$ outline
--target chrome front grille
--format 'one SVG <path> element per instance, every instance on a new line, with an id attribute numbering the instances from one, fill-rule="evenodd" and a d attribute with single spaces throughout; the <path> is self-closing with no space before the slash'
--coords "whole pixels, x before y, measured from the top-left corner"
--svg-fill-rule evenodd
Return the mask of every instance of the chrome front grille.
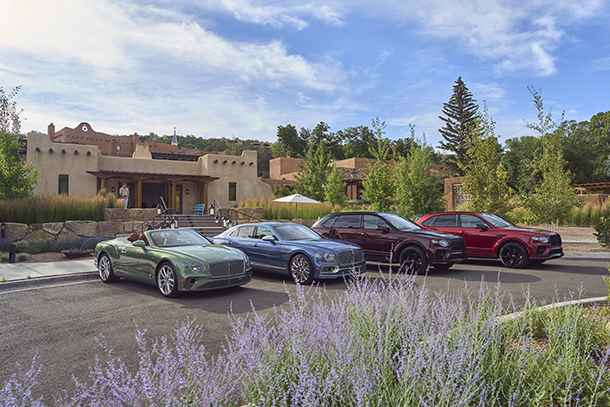
<path id="1" fill-rule="evenodd" d="M 245 266 L 243 260 L 236 260 L 234 261 L 213 263 L 209 265 L 210 269 L 211 276 L 214 278 L 219 278 L 240 275 L 245 273 Z"/>
<path id="2" fill-rule="evenodd" d="M 338 254 L 338 260 L 340 265 L 344 265 L 357 264 L 363 261 L 364 257 L 363 250 L 360 248 L 343 251 Z"/>

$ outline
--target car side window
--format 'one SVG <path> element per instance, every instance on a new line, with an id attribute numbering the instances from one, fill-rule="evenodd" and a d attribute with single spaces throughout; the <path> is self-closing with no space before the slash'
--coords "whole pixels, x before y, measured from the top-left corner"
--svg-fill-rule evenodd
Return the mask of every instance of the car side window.
<path id="1" fill-rule="evenodd" d="M 374 230 L 378 226 L 387 226 L 387 225 L 384 220 L 376 216 L 370 215 L 363 215 L 363 228 L 366 229 L 370 229 Z"/>
<path id="2" fill-rule="evenodd" d="M 432 226 L 437 227 L 457 227 L 457 214 L 447 214 L 445 215 L 441 215 L 437 216 Z"/>
<path id="3" fill-rule="evenodd" d="M 257 229 L 256 236 L 256 238 L 261 239 L 266 236 L 273 236 L 275 237 L 274 233 L 268 228 L 259 226 Z"/>
<path id="4" fill-rule="evenodd" d="M 477 228 L 477 225 L 484 224 L 484 221 L 475 216 L 463 214 L 464 215 L 460 215 L 461 221 L 461 226 L 464 228 Z"/>
<path id="5" fill-rule="evenodd" d="M 322 227 L 326 227 L 327 228 L 333 227 L 333 224 L 337 217 L 331 217 L 327 219 L 321 224 Z"/>
<path id="6" fill-rule="evenodd" d="M 337 228 L 360 228 L 360 215 L 340 215 L 342 216 L 338 216 L 335 222 L 334 227 Z"/>
<path id="7" fill-rule="evenodd" d="M 254 238 L 254 232 L 255 226 L 244 226 L 239 228 L 239 233 L 238 231 L 237 237 L 242 238 Z"/>
<path id="8" fill-rule="evenodd" d="M 424 226 L 433 226 L 434 222 L 435 221 L 437 217 L 435 216 L 428 218 L 423 221 L 422 224 Z"/>

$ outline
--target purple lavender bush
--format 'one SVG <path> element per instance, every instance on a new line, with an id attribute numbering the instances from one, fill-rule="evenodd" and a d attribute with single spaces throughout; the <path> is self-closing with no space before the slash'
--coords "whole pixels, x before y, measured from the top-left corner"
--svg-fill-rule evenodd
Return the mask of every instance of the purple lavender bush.
<path id="1" fill-rule="evenodd" d="M 582 310 L 575 307 L 559 312 L 537 311 L 534 307 L 508 320 L 501 316 L 516 309 L 495 286 L 492 290 L 482 284 L 478 291 L 459 294 L 431 293 L 425 286 L 417 287 L 411 277 L 403 275 L 381 276 L 350 281 L 344 294 L 331 297 L 322 288 L 298 286 L 286 305 L 269 313 L 254 312 L 246 317 L 232 317 L 233 330 L 220 354 L 211 357 L 201 345 L 202 330 L 191 322 L 178 325 L 173 336 L 149 341 L 142 329 L 136 335 L 140 359 L 138 371 L 130 372 L 120 359 L 114 356 L 102 336 L 98 341 L 107 356 L 90 368 L 89 381 L 75 380 L 77 392 L 54 403 L 62 406 L 148 406 L 153 405 L 244 406 L 610 406 L 610 343 L 608 332 L 582 320 Z M 15 394 L 7 391 L 22 383 L 33 383 L 33 373 L 11 377 L 0 394 L 0 403 L 6 403 Z"/>

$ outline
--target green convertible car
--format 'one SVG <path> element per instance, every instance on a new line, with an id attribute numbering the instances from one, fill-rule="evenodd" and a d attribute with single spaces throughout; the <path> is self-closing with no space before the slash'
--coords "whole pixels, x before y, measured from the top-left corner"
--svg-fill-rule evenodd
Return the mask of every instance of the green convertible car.
<path id="1" fill-rule="evenodd" d="M 240 250 L 214 244 L 193 230 L 187 229 L 160 229 L 147 231 L 142 234 L 133 234 L 129 237 L 119 238 L 98 243 L 94 251 L 94 261 L 101 280 L 106 283 L 117 281 L 120 277 L 156 285 L 164 296 L 173 297 L 183 291 L 201 291 L 243 285 L 251 280 L 252 269 L 248 257 Z"/>

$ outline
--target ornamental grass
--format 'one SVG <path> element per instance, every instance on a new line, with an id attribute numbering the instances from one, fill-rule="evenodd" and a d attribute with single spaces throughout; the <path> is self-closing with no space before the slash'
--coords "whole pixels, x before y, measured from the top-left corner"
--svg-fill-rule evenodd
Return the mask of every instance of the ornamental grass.
<path id="1" fill-rule="evenodd" d="M 97 341 L 106 356 L 95 361 L 88 378 L 75 378 L 76 392 L 52 403 L 62 406 L 421 406 L 610 406 L 610 352 L 607 328 L 594 319 L 587 319 L 591 313 L 575 306 L 542 311 L 529 304 L 522 313 L 506 318 L 501 316 L 518 309 L 496 286 L 490 288 L 483 284 L 475 290 L 467 289 L 459 293 L 431 292 L 423 285 L 417 286 L 411 276 L 380 274 L 376 276 L 350 280 L 344 293 L 331 296 L 321 287 L 297 286 L 295 294 L 286 289 L 290 302 L 267 313 L 254 310 L 247 316 L 231 316 L 232 331 L 219 355 L 208 355 L 202 344 L 204 331 L 192 321 L 179 323 L 171 337 L 147 338 L 145 329 L 137 329 L 136 339 L 140 361 L 138 370 L 130 371 L 101 336 Z M 33 398 L 37 375 L 42 368 L 35 356 L 29 371 L 19 369 L 4 385 L 0 393 L 1 405 L 49 405 L 47 400 Z"/>
<path id="2" fill-rule="evenodd" d="M 31 197 L 6 200 L 0 201 L 0 221 L 30 224 L 53 222 L 64 222 L 70 220 L 84 220 L 103 221 L 105 218 L 105 209 L 108 203 L 108 199 L 100 195 L 89 196 L 85 195 L 68 196 L 63 194 L 57 195 L 44 194 Z"/>

